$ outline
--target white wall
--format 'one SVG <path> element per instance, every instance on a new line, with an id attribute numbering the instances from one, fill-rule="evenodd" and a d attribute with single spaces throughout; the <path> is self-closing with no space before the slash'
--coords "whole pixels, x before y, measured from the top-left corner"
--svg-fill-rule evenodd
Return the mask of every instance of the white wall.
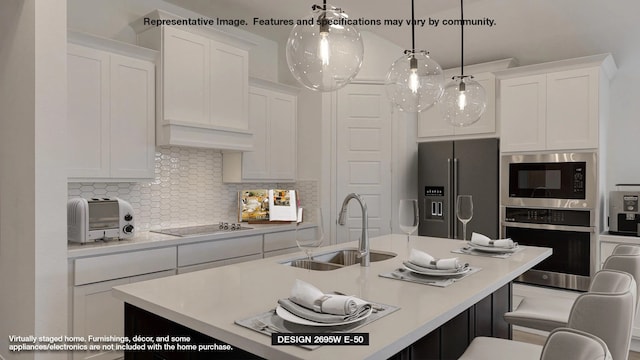
<path id="1" fill-rule="evenodd" d="M 64 157 L 66 106 L 66 2 L 62 0 L 38 1 L 0 1 L 0 107 L 2 114 L 0 126 L 0 248 L 0 353 L 7 359 L 66 359 L 66 353 L 29 352 L 20 354 L 8 352 L 8 335 L 59 335 L 67 332 L 66 177 Z"/>
<path id="2" fill-rule="evenodd" d="M 183 0 L 184 5 L 196 6 L 198 13 L 183 8 L 160 0 L 71 0 L 67 0 L 68 8 L 68 29 L 77 31 L 86 32 L 91 34 L 132 44 L 136 44 L 136 34 L 128 24 L 156 9 L 160 9 L 180 16 L 197 18 L 203 16 L 216 17 L 215 3 L 207 3 L 189 0 Z M 278 43 L 235 27 L 224 27 L 223 30 L 231 34 L 238 36 L 256 45 L 249 50 L 249 72 L 250 76 L 278 82 Z"/>

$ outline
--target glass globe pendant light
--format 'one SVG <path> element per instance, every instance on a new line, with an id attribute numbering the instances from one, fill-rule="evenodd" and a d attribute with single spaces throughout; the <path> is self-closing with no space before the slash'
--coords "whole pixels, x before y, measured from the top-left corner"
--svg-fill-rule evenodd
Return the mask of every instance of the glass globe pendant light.
<path id="1" fill-rule="evenodd" d="M 414 1 L 412 0 L 412 50 L 405 50 L 403 55 L 392 64 L 387 74 L 385 82 L 385 87 L 387 95 L 390 101 L 402 111 L 411 112 L 419 112 L 430 107 L 439 100 L 443 92 L 444 74 L 439 64 L 428 56 L 428 52 L 423 50 L 415 50 L 415 34 Z"/>
<path id="2" fill-rule="evenodd" d="M 322 5 L 312 5 L 312 15 L 298 21 L 291 31 L 286 46 L 286 58 L 289 69 L 298 82 L 307 88 L 318 91 L 334 91 L 346 85 L 356 76 L 360 69 L 363 61 L 364 47 L 361 35 L 355 27 L 349 24 L 348 15 L 340 9 L 327 4 L 325 0 Z"/>
<path id="3" fill-rule="evenodd" d="M 455 126 L 461 127 L 468 126 L 478 121 L 486 109 L 486 92 L 482 85 L 475 81 L 471 75 L 464 75 L 464 29 L 463 0 L 461 0 L 461 75 L 452 77 L 452 80 L 445 86 L 444 93 L 441 99 L 440 108 L 446 121 Z"/>

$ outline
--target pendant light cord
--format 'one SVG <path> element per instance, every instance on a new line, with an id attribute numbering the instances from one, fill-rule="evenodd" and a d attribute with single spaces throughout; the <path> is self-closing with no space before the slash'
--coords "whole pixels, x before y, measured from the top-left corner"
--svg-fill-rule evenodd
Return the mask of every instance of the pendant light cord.
<path id="1" fill-rule="evenodd" d="M 461 57 L 461 76 L 464 77 L 464 19 L 463 4 L 463 0 L 460 0 L 461 6 Z"/>
<path id="2" fill-rule="evenodd" d="M 412 7 L 411 11 L 412 21 L 412 49 L 415 53 L 415 24 L 414 5 L 414 0 L 412 0 L 411 3 L 411 7 Z"/>

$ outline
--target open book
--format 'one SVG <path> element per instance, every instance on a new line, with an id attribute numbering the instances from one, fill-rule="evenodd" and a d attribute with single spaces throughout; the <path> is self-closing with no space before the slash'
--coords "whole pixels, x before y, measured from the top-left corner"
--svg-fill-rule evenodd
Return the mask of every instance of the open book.
<path id="1" fill-rule="evenodd" d="M 256 190 L 243 190 L 239 192 L 239 203 L 238 205 L 239 221 L 250 222 L 296 221 L 298 217 L 298 199 L 296 190 L 268 189 L 260 189 Z"/>

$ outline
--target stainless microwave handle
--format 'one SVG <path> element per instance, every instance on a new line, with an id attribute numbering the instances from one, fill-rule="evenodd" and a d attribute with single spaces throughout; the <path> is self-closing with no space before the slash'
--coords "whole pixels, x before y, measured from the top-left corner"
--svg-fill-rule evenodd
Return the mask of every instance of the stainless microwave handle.
<path id="1" fill-rule="evenodd" d="M 502 227 L 507 227 L 528 228 L 535 229 L 552 230 L 565 231 L 584 232 L 595 233 L 596 230 L 595 227 L 575 226 L 565 225 L 540 224 L 532 223 L 506 222 L 504 220 L 502 223 Z"/>
<path id="2" fill-rule="evenodd" d="M 449 211 L 446 211 L 447 215 L 447 238 L 451 238 L 451 215 L 452 207 L 449 199 L 449 204 L 447 204 L 447 210 Z M 447 157 L 447 184 L 452 187 L 451 178 L 451 159 Z"/>

